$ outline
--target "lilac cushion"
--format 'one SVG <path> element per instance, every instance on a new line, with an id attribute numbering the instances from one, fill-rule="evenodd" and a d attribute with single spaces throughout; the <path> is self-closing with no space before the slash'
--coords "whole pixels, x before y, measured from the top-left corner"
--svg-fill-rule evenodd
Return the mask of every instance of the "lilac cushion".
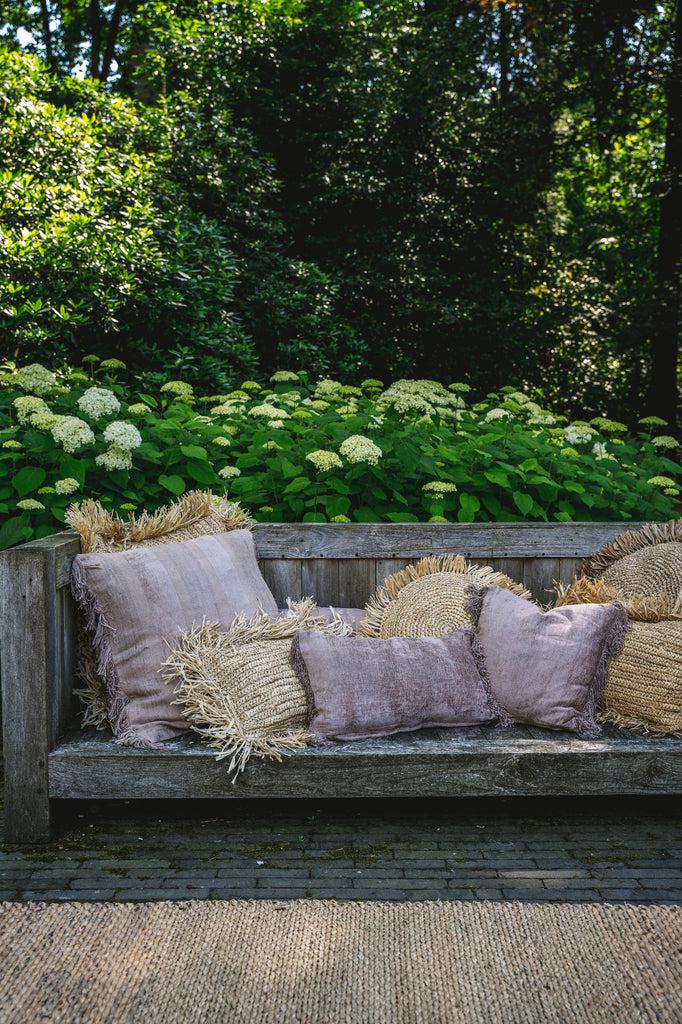
<path id="1" fill-rule="evenodd" d="M 536 605 L 498 587 L 491 587 L 470 596 L 484 653 L 489 683 L 494 697 L 515 722 L 561 730 L 570 730 L 585 736 L 596 736 L 601 733 L 595 715 L 600 692 L 606 678 L 609 659 L 622 651 L 627 619 L 624 609 L 617 603 L 572 605 L 544 611 Z"/>
<path id="2" fill-rule="evenodd" d="M 169 654 L 169 645 L 176 637 L 204 619 L 228 629 L 238 615 L 251 616 L 261 608 L 270 616 L 277 616 L 277 604 L 258 568 L 252 534 L 245 529 L 178 542 L 111 553 L 100 552 L 77 555 L 72 566 L 72 591 L 81 608 L 97 654 L 99 672 L 106 682 L 115 734 L 122 743 L 139 746 L 150 746 L 188 730 L 188 724 L 174 702 L 174 691 L 159 674 L 159 668 Z"/>
<path id="3" fill-rule="evenodd" d="M 314 737 L 350 740 L 382 736 L 429 727 L 480 725 L 494 720 L 496 716 L 481 673 L 482 665 L 478 641 L 473 632 L 461 630 L 447 637 L 373 639 L 332 637 L 309 631 L 300 632 L 292 644 L 292 660 L 299 679 L 306 690 L 311 707 L 311 732 Z"/>

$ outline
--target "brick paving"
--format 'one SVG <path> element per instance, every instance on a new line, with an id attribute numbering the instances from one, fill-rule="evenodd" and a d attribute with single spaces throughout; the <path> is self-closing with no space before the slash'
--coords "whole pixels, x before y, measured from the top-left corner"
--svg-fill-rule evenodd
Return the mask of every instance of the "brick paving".
<path id="1" fill-rule="evenodd" d="M 366 801 L 158 802 L 79 804 L 59 805 L 55 839 L 46 849 L 19 851 L 0 846 L 0 900 L 166 900 L 243 898 L 440 899 L 682 903 L 682 822 L 672 799 L 653 797 L 632 799 L 542 799 Z"/>

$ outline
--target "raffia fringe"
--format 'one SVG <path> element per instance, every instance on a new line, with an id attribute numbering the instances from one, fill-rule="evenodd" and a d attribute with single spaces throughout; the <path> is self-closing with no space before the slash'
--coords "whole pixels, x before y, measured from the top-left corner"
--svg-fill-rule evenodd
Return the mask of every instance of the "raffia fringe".
<path id="1" fill-rule="evenodd" d="M 450 554 L 441 556 L 429 556 L 409 565 L 386 578 L 383 586 L 371 597 L 366 606 L 366 615 L 359 629 L 359 634 L 368 637 L 380 637 L 384 614 L 402 589 L 420 578 L 439 573 L 453 573 L 471 576 L 473 582 L 479 586 L 494 585 L 502 587 L 526 599 L 530 599 L 531 595 L 529 591 L 506 575 L 489 567 L 469 563 L 464 556 Z"/>
<path id="2" fill-rule="evenodd" d="M 568 586 L 555 582 L 556 599 L 554 603 L 555 607 L 578 604 L 593 603 L 601 604 L 617 602 L 623 605 L 630 619 L 642 622 L 657 622 L 670 619 L 682 619 L 682 598 L 672 603 L 664 594 L 653 597 L 625 597 L 617 589 L 610 586 L 601 579 L 579 576 Z"/>
<path id="3" fill-rule="evenodd" d="M 639 531 L 626 531 L 619 535 L 603 547 L 595 554 L 584 561 L 581 567 L 581 573 L 588 578 L 594 579 L 611 565 L 625 556 L 652 545 L 671 542 L 682 542 L 682 520 L 672 520 L 665 523 L 647 523 Z"/>
<path id="4" fill-rule="evenodd" d="M 69 506 L 64 521 L 80 535 L 82 551 L 89 552 L 97 550 L 101 543 L 125 547 L 164 536 L 190 526 L 211 514 L 221 516 L 226 531 L 237 529 L 251 529 L 255 522 L 237 503 L 214 497 L 210 491 L 195 490 L 187 493 L 175 502 L 152 513 L 144 512 L 136 516 L 132 514 L 125 520 L 105 509 L 100 502 L 91 499 Z"/>
<path id="5" fill-rule="evenodd" d="M 351 627 L 334 612 L 330 623 L 316 614 L 316 604 L 311 598 L 300 602 L 289 602 L 288 610 L 273 620 L 261 611 L 249 619 L 241 614 L 226 632 L 218 624 L 205 622 L 183 634 L 169 658 L 162 665 L 161 672 L 166 682 L 175 687 L 177 699 L 173 702 L 179 705 L 193 730 L 218 751 L 217 760 L 230 759 L 228 769 L 234 783 L 252 756 L 282 761 L 282 757 L 310 744 L 312 737 L 306 729 L 291 730 L 281 734 L 267 734 L 251 731 L 246 727 L 227 690 L 206 668 L 206 652 L 229 654 L 237 648 L 255 641 L 282 640 L 292 638 L 302 629 L 314 630 L 337 636 L 349 636 L 352 632 Z"/>

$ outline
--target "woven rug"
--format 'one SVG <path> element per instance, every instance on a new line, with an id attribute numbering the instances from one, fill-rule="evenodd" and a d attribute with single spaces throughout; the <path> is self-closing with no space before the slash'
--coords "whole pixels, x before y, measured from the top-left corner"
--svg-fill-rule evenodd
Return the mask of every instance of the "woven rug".
<path id="1" fill-rule="evenodd" d="M 0 1020 L 5 1024 L 112 1022 L 156 1024 L 221 1021 L 254 1024 L 461 1024 L 531 1024 L 583 1022 L 591 1024 L 677 1024 L 682 1018 L 682 911 L 674 907 L 584 904 L 577 905 L 478 902 L 356 903 L 311 900 L 286 902 L 239 901 L 129 904 L 4 904 L 0 910 Z"/>

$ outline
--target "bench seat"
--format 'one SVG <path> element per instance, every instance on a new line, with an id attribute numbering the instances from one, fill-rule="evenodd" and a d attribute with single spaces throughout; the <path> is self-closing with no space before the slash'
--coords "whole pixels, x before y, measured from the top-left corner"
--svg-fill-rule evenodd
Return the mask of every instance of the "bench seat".
<path id="1" fill-rule="evenodd" d="M 49 755 L 49 791 L 51 798 L 314 798 L 637 794 L 682 792 L 682 739 L 647 737 L 607 727 L 603 738 L 586 740 L 570 734 L 520 727 L 510 729 L 480 728 L 428 730 L 386 738 L 307 748 L 283 759 L 282 764 L 254 758 L 233 784 L 228 773 L 228 760 L 216 761 L 215 752 L 191 737 L 165 743 L 155 750 L 116 746 L 108 734 L 87 730 L 63 740 Z"/>

